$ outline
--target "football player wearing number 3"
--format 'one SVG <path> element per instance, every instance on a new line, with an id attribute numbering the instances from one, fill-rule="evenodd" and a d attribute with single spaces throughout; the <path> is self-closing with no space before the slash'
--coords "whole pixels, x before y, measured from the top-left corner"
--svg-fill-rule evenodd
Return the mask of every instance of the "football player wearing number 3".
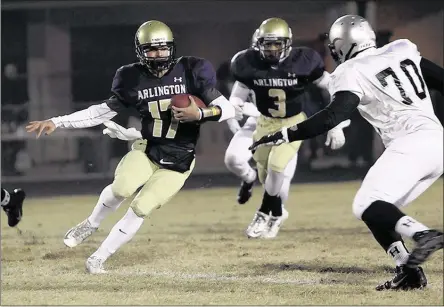
<path id="1" fill-rule="evenodd" d="M 192 171 L 194 166 L 196 144 L 199 134 L 199 123 L 208 120 L 220 122 L 235 116 L 235 107 L 215 89 L 216 77 L 213 67 L 207 60 L 194 57 L 175 57 L 175 45 L 172 32 L 168 26 L 158 21 L 147 21 L 139 27 L 135 36 L 135 46 L 139 62 L 121 67 L 117 70 L 112 85 L 112 96 L 103 103 L 69 115 L 56 117 L 45 121 L 31 122 L 27 128 L 28 132 L 37 131 L 39 137 L 42 132 L 50 134 L 57 128 L 85 128 L 99 125 L 109 120 L 126 108 L 137 108 L 142 122 L 141 140 L 136 141 L 131 151 L 123 157 L 116 169 L 114 181 L 102 191 L 96 206 L 90 216 L 82 222 L 68 231 L 64 238 L 64 243 L 69 247 L 75 247 L 96 231 L 107 214 L 116 210 L 123 201 L 134 194 L 138 188 L 142 187 L 132 202 L 126 214 L 113 228 L 98 250 L 89 257 L 86 262 L 87 271 L 93 274 L 104 273 L 103 263 L 124 244 L 132 239 L 144 221 L 153 209 L 161 207 L 177 194 Z M 208 106 L 200 109 L 192 100 L 189 107 L 183 108 L 170 107 L 172 97 L 178 94 L 191 94 L 201 99 Z"/>
<path id="2" fill-rule="evenodd" d="M 385 252 L 392 257 L 397 266 L 394 278 L 378 286 L 376 290 L 407 290 L 426 287 L 427 281 L 420 265 L 434 252 L 444 247 L 444 236 L 442 231 L 431 229 L 413 218 L 403 213 L 400 209 L 416 199 L 434 183 L 443 173 L 443 127 L 434 113 L 428 87 L 434 88 L 443 94 L 444 69 L 421 56 L 415 44 L 406 39 L 396 40 L 380 48 L 376 48 L 375 34 L 371 26 L 364 18 L 354 15 L 346 15 L 334 22 L 329 33 L 331 55 L 340 64 L 331 76 L 330 91 L 332 98 L 330 105 L 304 122 L 264 137 L 252 145 L 252 149 L 262 144 L 274 145 L 306 139 L 317 136 L 334 127 L 341 121 L 350 117 L 355 109 L 379 132 L 385 146 L 385 151 L 370 169 L 353 201 L 353 214 L 366 224 Z M 405 247 L 402 236 L 413 239 L 415 246 L 410 254 Z"/>
<path id="3" fill-rule="evenodd" d="M 277 131 L 286 126 L 294 125 L 305 120 L 306 116 L 303 110 L 303 104 L 307 101 L 306 86 L 312 83 L 324 88 L 328 87 L 329 75 L 325 70 L 323 61 L 317 52 L 309 48 L 302 47 L 292 48 L 292 32 L 287 22 L 279 18 L 271 18 L 264 21 L 257 30 L 257 46 L 240 52 L 233 57 L 231 65 L 232 74 L 236 80 L 229 100 L 235 105 L 242 105 L 247 99 L 250 91 L 254 91 L 256 99 L 256 105 L 260 115 L 257 120 L 256 130 L 253 134 L 253 140 L 257 140 L 264 136 Z M 246 231 L 247 236 L 251 238 L 274 238 L 288 214 L 282 207 L 288 197 L 290 183 L 296 167 L 297 155 L 301 142 L 297 141 L 276 147 L 261 147 L 252 155 L 257 165 L 258 176 L 265 189 L 262 203 Z M 338 127 L 329 132 L 328 136 L 334 149 L 338 149 L 344 144 L 345 140 L 342 127 Z M 247 184 L 241 185 L 250 187 L 256 178 L 256 173 L 250 170 L 250 174 L 246 173 L 243 179 Z"/>

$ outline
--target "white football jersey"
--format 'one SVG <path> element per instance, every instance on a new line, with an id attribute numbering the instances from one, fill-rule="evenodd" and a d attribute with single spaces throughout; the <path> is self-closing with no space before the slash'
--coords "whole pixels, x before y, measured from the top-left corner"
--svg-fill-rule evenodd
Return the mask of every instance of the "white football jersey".
<path id="1" fill-rule="evenodd" d="M 339 91 L 351 91 L 361 99 L 358 109 L 361 115 L 374 127 L 381 137 L 385 147 L 394 139 L 419 130 L 443 130 L 442 126 L 434 113 L 430 95 L 421 72 L 420 65 L 421 57 L 415 44 L 406 39 L 401 39 L 390 43 L 381 48 L 371 48 L 359 54 L 355 57 L 338 66 L 331 76 L 329 90 L 331 95 Z"/>

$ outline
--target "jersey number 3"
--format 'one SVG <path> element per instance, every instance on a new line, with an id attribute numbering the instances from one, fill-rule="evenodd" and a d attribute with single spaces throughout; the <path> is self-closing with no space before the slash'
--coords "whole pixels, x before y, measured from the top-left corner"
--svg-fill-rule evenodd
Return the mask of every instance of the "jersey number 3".
<path id="1" fill-rule="evenodd" d="M 417 67 L 413 61 L 409 59 L 400 62 L 400 67 L 406 76 L 409 80 L 417 96 L 422 100 L 426 98 L 425 83 L 421 76 Z M 388 76 L 392 76 L 392 78 L 400 93 L 404 104 L 411 105 L 413 102 L 406 94 L 404 89 L 398 77 L 391 67 L 388 67 L 377 74 L 376 77 L 383 87 L 386 87 L 388 84 L 386 79 Z M 411 66 L 420 82 L 421 90 L 420 92 L 417 86 L 410 73 L 407 69 L 408 66 Z"/>
<path id="2" fill-rule="evenodd" d="M 167 111 L 171 103 L 171 99 L 164 99 L 157 101 L 151 101 L 148 103 L 149 111 L 151 115 L 154 120 L 153 131 L 153 137 L 162 137 L 163 120 L 161 119 L 160 112 Z M 179 122 L 172 117 L 169 128 L 165 137 L 169 139 L 173 139 L 176 134 Z"/>
<path id="3" fill-rule="evenodd" d="M 270 114 L 274 117 L 284 118 L 286 115 L 286 94 L 284 90 L 280 89 L 269 89 L 268 93 L 270 98 L 275 98 L 275 102 L 274 103 L 277 107 L 277 109 L 269 108 L 268 110 Z"/>

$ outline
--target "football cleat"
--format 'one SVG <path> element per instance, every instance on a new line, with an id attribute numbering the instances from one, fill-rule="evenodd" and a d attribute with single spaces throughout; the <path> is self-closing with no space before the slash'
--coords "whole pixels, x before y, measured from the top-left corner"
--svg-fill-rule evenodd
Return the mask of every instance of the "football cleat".
<path id="1" fill-rule="evenodd" d="M 252 221 L 248 227 L 246 231 L 246 235 L 250 238 L 256 238 L 260 237 L 265 230 L 267 226 L 269 218 L 269 215 L 259 211 L 257 211 Z"/>
<path id="2" fill-rule="evenodd" d="M 85 264 L 86 270 L 88 273 L 93 274 L 104 274 L 108 272 L 105 270 L 103 265 L 105 261 L 104 259 L 94 256 L 92 256 L 87 259 Z"/>
<path id="3" fill-rule="evenodd" d="M 14 227 L 21 221 L 23 214 L 23 203 L 26 196 L 25 192 L 23 190 L 19 189 L 15 189 L 11 194 L 10 192 L 10 199 L 8 204 L 4 206 L 3 205 L 3 209 L 7 215 L 8 219 L 8 224 L 10 227 Z"/>
<path id="4" fill-rule="evenodd" d="M 63 240 L 65 245 L 72 248 L 80 244 L 81 243 L 95 232 L 99 228 L 95 227 L 92 227 L 88 219 L 87 219 L 70 229 L 65 235 Z"/>
<path id="5" fill-rule="evenodd" d="M 282 216 L 274 217 L 275 216 L 270 216 L 266 229 L 264 231 L 261 236 L 262 238 L 266 238 L 270 239 L 276 237 L 284 221 L 288 219 L 289 215 L 288 211 L 284 208 L 282 208 Z"/>
<path id="6" fill-rule="evenodd" d="M 242 181 L 241 186 L 239 190 L 237 200 L 240 205 L 245 204 L 251 198 L 252 194 L 252 190 L 254 183 L 254 181 L 250 183 L 246 182 L 247 181 Z"/>
<path id="7" fill-rule="evenodd" d="M 427 285 L 427 279 L 421 267 L 409 268 L 404 265 L 396 267 L 395 276 L 390 280 L 384 283 L 377 286 L 376 289 L 377 291 L 390 290 L 403 290 L 405 291 L 417 289 L 424 289 Z"/>
<path id="8" fill-rule="evenodd" d="M 413 239 L 416 243 L 415 247 L 410 254 L 406 264 L 407 267 L 414 268 L 426 261 L 432 253 L 436 252 L 444 247 L 444 237 L 442 232 L 435 230 L 427 230 L 425 231 L 418 232 L 413 235 Z"/>

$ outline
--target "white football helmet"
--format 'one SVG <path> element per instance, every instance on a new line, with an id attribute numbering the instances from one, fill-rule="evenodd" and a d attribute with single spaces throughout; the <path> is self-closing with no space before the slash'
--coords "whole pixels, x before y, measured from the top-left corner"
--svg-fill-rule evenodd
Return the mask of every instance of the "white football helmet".
<path id="1" fill-rule="evenodd" d="M 329 35 L 329 49 L 334 60 L 339 64 L 344 62 L 352 58 L 358 53 L 369 48 L 376 47 L 376 36 L 374 31 L 368 21 L 362 17 L 357 15 L 346 15 L 337 19 L 330 28 Z"/>

